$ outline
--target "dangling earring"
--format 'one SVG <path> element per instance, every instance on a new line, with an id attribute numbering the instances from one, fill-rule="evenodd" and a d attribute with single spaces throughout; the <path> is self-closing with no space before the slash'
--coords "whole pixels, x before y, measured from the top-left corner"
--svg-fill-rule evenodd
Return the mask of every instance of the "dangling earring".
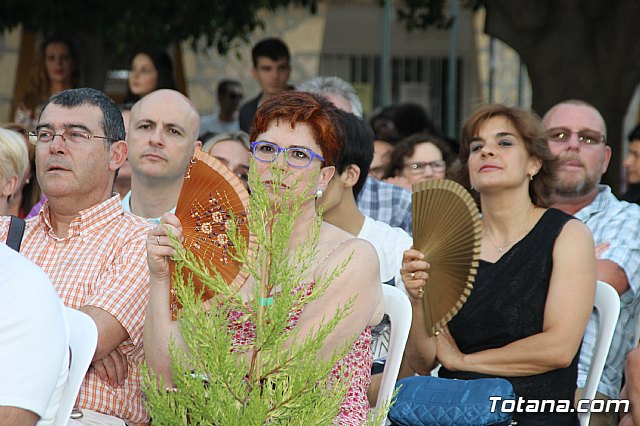
<path id="1" fill-rule="evenodd" d="M 322 197 L 323 193 L 323 190 L 320 188 L 319 187 L 315 193 L 315 197 L 318 198 Z"/>

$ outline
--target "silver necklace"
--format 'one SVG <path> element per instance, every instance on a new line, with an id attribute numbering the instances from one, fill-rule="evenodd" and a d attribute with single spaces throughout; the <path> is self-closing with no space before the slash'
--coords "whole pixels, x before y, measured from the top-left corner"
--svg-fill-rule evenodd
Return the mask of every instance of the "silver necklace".
<path id="1" fill-rule="evenodd" d="M 522 230 L 517 237 L 504 243 L 503 245 L 499 245 L 494 242 L 492 238 L 491 239 L 487 233 L 487 236 L 492 245 L 496 248 L 499 253 L 503 253 L 514 243 L 522 236 L 526 233 L 527 229 L 527 225 L 530 219 L 530 214 L 533 209 L 535 209 L 535 205 L 527 214 L 527 216 L 522 226 Z"/>
<path id="2" fill-rule="evenodd" d="M 504 245 L 500 246 L 496 245 L 493 241 L 490 240 L 492 243 L 496 248 L 499 253 L 502 253 L 517 240 L 513 239 L 505 243 Z"/>

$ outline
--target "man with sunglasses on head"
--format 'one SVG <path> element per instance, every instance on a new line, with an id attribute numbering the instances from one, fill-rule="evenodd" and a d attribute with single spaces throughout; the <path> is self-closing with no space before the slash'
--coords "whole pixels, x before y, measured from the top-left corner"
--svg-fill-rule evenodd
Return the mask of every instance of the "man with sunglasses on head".
<path id="1" fill-rule="evenodd" d="M 606 144 L 606 125 L 599 111 L 588 103 L 578 100 L 568 100 L 555 105 L 544 116 L 543 121 L 547 128 L 550 151 L 558 157 L 559 167 L 557 174 L 558 181 L 552 198 L 553 206 L 582 220 L 592 231 L 597 247 L 597 279 L 606 282 L 615 288 L 620 295 L 621 309 L 603 374 L 598 387 L 597 399 L 614 399 L 619 397 L 625 358 L 627 354 L 638 342 L 633 342 L 640 306 L 640 207 L 617 199 L 607 185 L 600 184 L 602 175 L 606 172 L 611 156 L 611 147 Z M 585 334 L 580 355 L 578 375 L 578 399 L 586 381 L 597 334 L 597 319 L 592 315 Z M 592 413 L 590 425 L 617 425 L 617 413 Z"/>
<path id="2" fill-rule="evenodd" d="M 140 385 L 139 364 L 143 361 L 142 328 L 148 297 L 149 271 L 147 267 L 145 242 L 150 225 L 146 220 L 123 212 L 119 195 L 112 192 L 116 172 L 128 157 L 123 118 L 116 104 L 104 94 L 94 89 L 83 88 L 63 91 L 51 97 L 44 107 L 30 141 L 36 145 L 36 169 L 38 181 L 48 200 L 37 216 L 27 220 L 20 252 L 38 265 L 50 278 L 59 297 L 66 306 L 80 310 L 92 317 L 98 328 L 98 342 L 93 361 L 78 395 L 77 405 L 83 414 L 80 424 L 90 419 L 97 425 L 145 425 L 149 422 Z M 10 219 L 0 218 L 0 242 L 7 239 Z"/>
<path id="3" fill-rule="evenodd" d="M 201 117 L 200 126 L 200 135 L 210 132 L 216 134 L 222 133 L 235 132 L 240 129 L 239 124 L 238 111 L 242 100 L 244 96 L 242 85 L 237 80 L 224 79 L 218 84 L 217 95 L 219 111 L 212 114 Z"/>
<path id="4" fill-rule="evenodd" d="M 199 129 L 199 115 L 193 103 L 181 93 L 170 89 L 162 89 L 150 93 L 138 101 L 131 110 L 127 142 L 129 146 L 129 162 L 131 166 L 131 189 L 122 200 L 123 210 L 145 218 L 158 225 L 161 217 L 167 211 L 174 212 L 187 168 L 196 148 L 202 145 L 198 139 Z"/>

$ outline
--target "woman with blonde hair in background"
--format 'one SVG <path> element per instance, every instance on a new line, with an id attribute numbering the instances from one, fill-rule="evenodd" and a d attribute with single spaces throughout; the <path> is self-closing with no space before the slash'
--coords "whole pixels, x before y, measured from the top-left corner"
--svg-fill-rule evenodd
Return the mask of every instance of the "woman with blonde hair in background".
<path id="1" fill-rule="evenodd" d="M 227 132 L 216 135 L 208 139 L 201 149 L 221 161 L 248 186 L 249 161 L 251 153 L 250 149 L 249 136 L 246 132 L 240 130 L 235 132 Z"/>
<path id="2" fill-rule="evenodd" d="M 9 214 L 9 200 L 16 191 L 25 171 L 28 166 L 28 155 L 27 148 L 21 135 L 14 131 L 0 128 L 0 216 L 4 216 Z"/>
<path id="3" fill-rule="evenodd" d="M 20 134 L 27 148 L 29 162 L 18 185 L 18 187 L 14 194 L 9 200 L 9 207 L 8 214 L 16 216 L 24 219 L 30 217 L 29 213 L 36 204 L 38 204 L 42 197 L 42 192 L 36 177 L 35 170 L 35 145 L 30 143 L 28 133 L 26 129 L 16 123 L 7 123 L 0 126 L 5 129 L 14 131 Z"/>

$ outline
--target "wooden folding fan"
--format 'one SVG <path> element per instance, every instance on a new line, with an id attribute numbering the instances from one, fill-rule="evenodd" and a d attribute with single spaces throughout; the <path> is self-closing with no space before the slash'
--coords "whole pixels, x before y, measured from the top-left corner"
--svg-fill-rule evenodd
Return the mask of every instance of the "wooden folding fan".
<path id="1" fill-rule="evenodd" d="M 432 336 L 446 325 L 459 311 L 472 290 L 480 256 L 482 230 L 479 211 L 473 198 L 465 188 L 453 181 L 444 179 L 433 179 L 414 184 L 412 198 L 413 230 L 414 248 L 425 254 L 425 260 L 430 263 L 429 276 L 423 300 L 428 333 Z"/>
<path id="2" fill-rule="evenodd" d="M 247 227 L 248 215 L 249 195 L 241 180 L 221 162 L 203 151 L 197 150 L 191 160 L 185 175 L 175 212 L 182 224 L 184 240 L 182 245 L 190 251 L 208 267 L 213 276 L 216 270 L 229 285 L 238 288 L 245 282 L 248 277 L 241 264 L 233 259 L 235 247 L 227 234 L 229 220 L 234 220 L 238 228 L 240 236 L 245 240 L 248 250 L 252 250 L 254 242 Z M 192 276 L 196 292 L 203 292 L 202 297 L 204 308 L 209 309 L 214 300 L 215 293 L 203 284 L 199 278 L 184 267 L 181 272 L 186 283 L 188 276 Z M 170 304 L 174 320 L 182 307 L 177 299 L 174 285 L 172 281 Z M 175 265 L 172 261 L 172 276 Z"/>

